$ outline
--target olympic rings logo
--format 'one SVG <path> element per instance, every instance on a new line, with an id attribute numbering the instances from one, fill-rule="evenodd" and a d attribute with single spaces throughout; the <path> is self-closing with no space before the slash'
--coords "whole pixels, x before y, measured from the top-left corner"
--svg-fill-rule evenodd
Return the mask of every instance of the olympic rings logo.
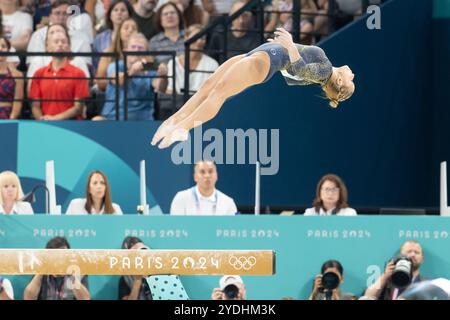
<path id="1" fill-rule="evenodd" d="M 229 264 L 230 264 L 237 270 L 245 270 L 247 271 L 251 269 L 256 263 L 256 258 L 253 256 L 248 257 L 244 256 L 239 257 L 231 256 L 229 259 Z"/>

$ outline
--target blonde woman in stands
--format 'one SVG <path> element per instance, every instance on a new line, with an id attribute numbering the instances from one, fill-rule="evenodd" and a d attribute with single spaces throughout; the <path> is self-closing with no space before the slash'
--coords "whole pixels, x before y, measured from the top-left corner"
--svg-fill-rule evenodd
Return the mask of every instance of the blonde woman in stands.
<path id="1" fill-rule="evenodd" d="M 13 214 L 21 214 L 26 215 L 34 213 L 30 203 L 21 201 L 24 196 L 19 178 L 14 172 L 10 171 L 3 171 L 0 175 L 0 214 L 4 214 L 8 215 Z"/>

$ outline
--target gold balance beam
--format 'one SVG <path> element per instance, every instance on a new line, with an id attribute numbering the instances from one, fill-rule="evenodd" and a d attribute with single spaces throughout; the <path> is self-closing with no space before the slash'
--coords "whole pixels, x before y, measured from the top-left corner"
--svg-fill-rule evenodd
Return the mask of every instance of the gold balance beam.
<path id="1" fill-rule="evenodd" d="M 275 252 L 270 250 L 125 250 L 54 249 L 0 249 L 0 275 L 28 275 L 32 274 L 53 275 L 147 275 L 167 274 L 188 275 L 221 275 L 225 274 L 242 275 L 273 275 L 275 271 Z"/>

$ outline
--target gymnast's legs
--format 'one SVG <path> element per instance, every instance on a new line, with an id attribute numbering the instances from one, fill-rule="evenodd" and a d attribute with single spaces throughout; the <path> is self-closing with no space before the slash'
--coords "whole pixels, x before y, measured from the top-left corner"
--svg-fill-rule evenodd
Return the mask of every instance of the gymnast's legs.
<path id="1" fill-rule="evenodd" d="M 270 69 L 270 60 L 268 54 L 264 52 L 256 52 L 249 56 L 242 55 L 229 59 L 221 66 L 216 71 L 204 84 L 200 90 L 175 114 L 163 123 L 155 135 L 152 140 L 152 144 L 156 144 L 160 139 L 164 139 L 159 146 L 159 148 L 165 148 L 177 141 L 182 141 L 187 140 L 189 130 L 206 122 L 212 119 L 219 111 L 226 99 L 239 93 L 249 87 L 263 82 L 268 74 Z"/>
<path id="2" fill-rule="evenodd" d="M 160 140 L 164 134 L 163 132 L 167 130 L 168 127 L 172 127 L 184 119 L 196 109 L 207 97 L 209 93 L 214 87 L 230 66 L 244 57 L 246 55 L 238 55 L 227 60 L 205 81 L 201 87 L 177 112 L 162 123 L 155 134 L 151 144 L 153 144 Z"/>

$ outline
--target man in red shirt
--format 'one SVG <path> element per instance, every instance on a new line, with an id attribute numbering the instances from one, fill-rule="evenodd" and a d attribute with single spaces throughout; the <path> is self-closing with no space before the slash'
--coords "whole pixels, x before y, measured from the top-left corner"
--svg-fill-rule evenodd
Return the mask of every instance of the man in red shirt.
<path id="1" fill-rule="evenodd" d="M 68 57 L 54 56 L 50 64 L 47 66 L 37 70 L 34 75 L 29 94 L 29 98 L 33 100 L 41 100 L 32 102 L 32 112 L 36 120 L 57 120 L 82 119 L 83 103 L 82 99 L 89 97 L 88 82 L 82 70 L 70 64 Z M 70 39 L 65 28 L 61 26 L 61 32 L 56 32 L 48 34 L 46 40 L 47 52 L 70 52 Z M 81 78 L 79 79 L 63 79 L 65 78 Z"/>

